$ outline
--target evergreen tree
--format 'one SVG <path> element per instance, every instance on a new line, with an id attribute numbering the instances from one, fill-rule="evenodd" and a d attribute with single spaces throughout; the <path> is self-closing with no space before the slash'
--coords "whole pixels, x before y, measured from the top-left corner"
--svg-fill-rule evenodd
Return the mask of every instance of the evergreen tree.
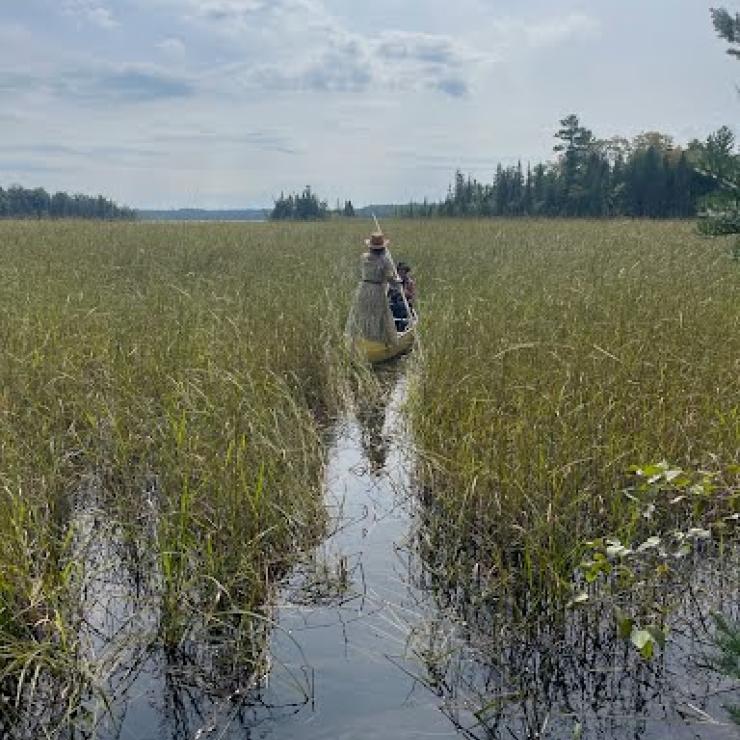
<path id="1" fill-rule="evenodd" d="M 727 53 L 740 58 L 740 13 L 736 13 L 734 17 L 724 8 L 712 8 L 710 11 L 712 18 L 714 27 L 719 37 L 730 43 Z"/>
<path id="2" fill-rule="evenodd" d="M 329 214 L 327 202 L 318 198 L 308 184 L 301 193 L 291 194 L 286 198 L 283 192 L 275 202 L 270 216 L 271 220 L 321 220 L 327 218 Z"/>
<path id="3" fill-rule="evenodd" d="M 137 216 L 132 209 L 119 206 L 112 201 L 101 196 L 93 197 L 77 194 L 73 197 L 64 192 L 58 192 L 51 196 L 44 188 L 26 189 L 19 185 L 12 185 L 6 190 L 0 189 L 0 218 L 72 218 L 118 220 L 132 220 Z"/>
<path id="4" fill-rule="evenodd" d="M 709 137 L 703 147 L 698 148 L 699 164 L 705 174 L 717 184 L 717 192 L 705 198 L 700 229 L 705 233 L 715 235 L 740 235 L 740 155 L 736 150 L 736 143 L 732 132 L 728 127 L 723 127 Z M 733 17 L 725 8 L 711 10 L 714 27 L 719 36 L 731 44 L 727 52 L 740 60 L 740 12 Z M 740 237 L 738 237 L 733 252 L 736 258 L 740 260 Z"/>
<path id="5" fill-rule="evenodd" d="M 593 135 L 590 130 L 582 126 L 576 114 L 570 114 L 560 121 L 561 127 L 554 136 L 561 142 L 554 147 L 554 151 L 562 154 L 560 162 L 562 170 L 560 201 L 561 212 L 565 215 L 579 215 L 579 211 L 582 206 L 582 185 L 580 181 L 583 174 L 584 163 L 594 143 Z"/>
<path id="6" fill-rule="evenodd" d="M 591 131 L 582 125 L 575 114 L 561 120 L 554 149 L 559 156 L 557 162 L 528 165 L 525 172 L 521 162 L 509 167 L 498 164 L 491 183 L 481 183 L 457 170 L 443 202 L 437 205 L 410 204 L 399 211 L 399 215 L 427 217 L 431 215 L 452 216 L 554 216 L 599 217 L 620 216 L 659 218 L 686 218 L 696 214 L 698 204 L 709 194 L 716 193 L 736 176 L 737 159 L 731 129 L 724 127 L 703 142 L 693 141 L 685 147 L 677 146 L 670 136 L 656 131 L 642 132 L 629 141 L 621 137 L 597 140 Z M 726 213 L 727 196 L 725 192 L 723 209 Z M 722 228 L 729 228 L 725 217 Z"/>

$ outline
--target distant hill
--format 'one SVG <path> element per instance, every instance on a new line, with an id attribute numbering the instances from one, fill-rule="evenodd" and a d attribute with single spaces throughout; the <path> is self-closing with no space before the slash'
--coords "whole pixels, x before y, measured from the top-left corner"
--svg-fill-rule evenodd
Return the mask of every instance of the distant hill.
<path id="1" fill-rule="evenodd" d="M 136 211 L 137 218 L 142 221 L 258 221 L 267 220 L 270 210 L 264 209 L 213 210 L 188 208 L 186 209 L 160 210 L 150 210 L 144 209 Z"/>

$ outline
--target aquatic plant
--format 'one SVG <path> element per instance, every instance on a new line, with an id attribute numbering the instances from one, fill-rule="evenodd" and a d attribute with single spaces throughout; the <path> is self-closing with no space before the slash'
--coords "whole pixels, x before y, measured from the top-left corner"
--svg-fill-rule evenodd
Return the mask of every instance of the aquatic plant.
<path id="1" fill-rule="evenodd" d="M 423 352 L 410 406 L 416 438 L 424 456 L 419 472 L 433 512 L 427 532 L 446 569 L 464 576 L 478 563 L 500 587 L 526 590 L 534 604 L 538 594 L 562 593 L 564 601 L 572 598 L 573 573 L 584 558 L 587 542 L 603 537 L 630 543 L 675 528 L 718 526 L 717 518 L 738 513 L 740 398 L 737 361 L 740 354 L 740 286 L 734 266 L 723 251 L 693 234 L 688 224 L 621 222 L 567 223 L 498 221 L 491 223 L 457 223 L 454 232 L 433 241 L 445 245 L 418 255 L 419 282 L 426 287 L 421 334 Z M 664 459 L 691 479 L 690 492 L 677 504 L 648 511 L 649 490 L 628 493 L 635 462 L 646 467 Z M 707 480 L 700 496 L 691 487 Z M 735 521 L 724 522 L 729 533 Z"/>

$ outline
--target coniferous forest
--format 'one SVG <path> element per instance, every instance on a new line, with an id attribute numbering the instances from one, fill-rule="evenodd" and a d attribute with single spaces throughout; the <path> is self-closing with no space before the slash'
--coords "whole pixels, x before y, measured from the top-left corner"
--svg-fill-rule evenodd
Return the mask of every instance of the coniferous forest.
<path id="1" fill-rule="evenodd" d="M 43 188 L 28 189 L 17 185 L 13 185 L 6 189 L 0 188 L 0 218 L 64 218 L 118 220 L 131 220 L 135 218 L 135 211 L 127 207 L 119 206 L 111 200 L 101 196 L 93 197 L 81 194 L 71 195 L 65 192 L 58 192 L 51 194 Z"/>
<path id="2" fill-rule="evenodd" d="M 604 217 L 689 218 L 701 211 L 703 202 L 720 188 L 715 174 L 719 162 L 731 169 L 738 166 L 734 135 L 728 127 L 723 127 L 702 142 L 695 140 L 684 146 L 677 146 L 670 136 L 657 132 L 642 133 L 630 140 L 620 137 L 599 139 L 573 114 L 561 120 L 554 149 L 558 157 L 553 162 L 530 165 L 498 166 L 491 182 L 483 182 L 457 171 L 444 201 L 438 204 L 410 204 L 400 209 L 399 215 L 422 217 L 429 216 L 489 216 Z"/>
<path id="3" fill-rule="evenodd" d="M 543 163 L 497 167 L 490 182 L 483 182 L 457 170 L 443 202 L 426 201 L 393 207 L 382 206 L 362 208 L 404 217 L 551 217 L 592 218 L 617 217 L 652 218 L 688 218 L 715 213 L 720 203 L 727 234 L 727 183 L 732 181 L 740 167 L 740 157 L 733 131 L 725 125 L 702 141 L 694 140 L 685 145 L 677 145 L 670 135 L 654 131 L 644 132 L 630 139 L 617 136 L 606 139 L 597 138 L 591 130 L 582 125 L 578 116 L 571 114 L 562 119 L 555 135 L 554 160 Z M 274 220 L 321 220 L 330 215 L 352 217 L 356 213 L 351 201 L 338 202 L 336 210 L 330 212 L 325 202 L 308 185 L 302 192 L 279 196 L 269 217 Z M 717 219 L 710 220 L 715 231 Z"/>

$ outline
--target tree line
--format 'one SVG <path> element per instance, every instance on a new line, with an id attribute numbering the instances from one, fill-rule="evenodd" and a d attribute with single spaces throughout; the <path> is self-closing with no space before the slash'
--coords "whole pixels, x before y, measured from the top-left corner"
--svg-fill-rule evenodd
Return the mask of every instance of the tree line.
<path id="1" fill-rule="evenodd" d="M 296 220 L 300 221 L 323 220 L 329 216 L 328 204 L 326 200 L 321 200 L 313 191 L 310 186 L 306 186 L 302 192 L 293 193 L 286 196 L 283 192 L 278 199 L 274 202 L 274 206 L 270 214 L 270 220 Z"/>
<path id="2" fill-rule="evenodd" d="M 642 133 L 629 140 L 623 137 L 597 138 L 591 130 L 583 125 L 575 113 L 562 119 L 555 134 L 554 161 L 533 165 L 498 166 L 490 183 L 482 182 L 458 170 L 443 202 L 414 203 L 395 207 L 395 215 L 403 217 L 581 217 L 690 218 L 702 216 L 702 229 L 714 233 L 734 233 L 738 227 L 737 184 L 740 160 L 733 131 L 726 125 L 710 135 L 704 141 L 694 140 L 685 145 L 677 145 L 669 135 L 655 131 Z M 302 192 L 279 196 L 269 217 L 275 220 L 319 220 L 334 216 L 353 217 L 356 212 L 351 201 L 338 202 L 334 211 L 310 187 L 306 186 Z"/>
<path id="3" fill-rule="evenodd" d="M 133 220 L 137 216 L 134 210 L 117 204 L 101 195 L 94 197 L 81 194 L 71 195 L 65 192 L 58 192 L 51 194 L 43 188 L 27 189 L 17 185 L 13 185 L 6 189 L 0 188 L 0 218 L 32 218 L 36 219 L 51 218 L 101 219 L 110 220 Z"/>
<path id="4" fill-rule="evenodd" d="M 557 156 L 554 161 L 525 167 L 520 163 L 508 167 L 498 166 L 491 182 L 485 183 L 457 171 L 442 203 L 412 203 L 399 209 L 399 215 L 415 217 L 444 216 L 485 216 L 609 217 L 686 218 L 696 216 L 708 198 L 721 188 L 714 173 L 718 166 L 731 170 L 740 161 L 735 151 L 735 137 L 729 127 L 723 127 L 702 142 L 695 140 L 684 146 L 677 146 L 670 136 L 657 132 L 645 132 L 629 140 L 622 137 L 599 139 L 581 123 L 577 115 L 571 114 L 560 121 L 554 151 Z"/>

